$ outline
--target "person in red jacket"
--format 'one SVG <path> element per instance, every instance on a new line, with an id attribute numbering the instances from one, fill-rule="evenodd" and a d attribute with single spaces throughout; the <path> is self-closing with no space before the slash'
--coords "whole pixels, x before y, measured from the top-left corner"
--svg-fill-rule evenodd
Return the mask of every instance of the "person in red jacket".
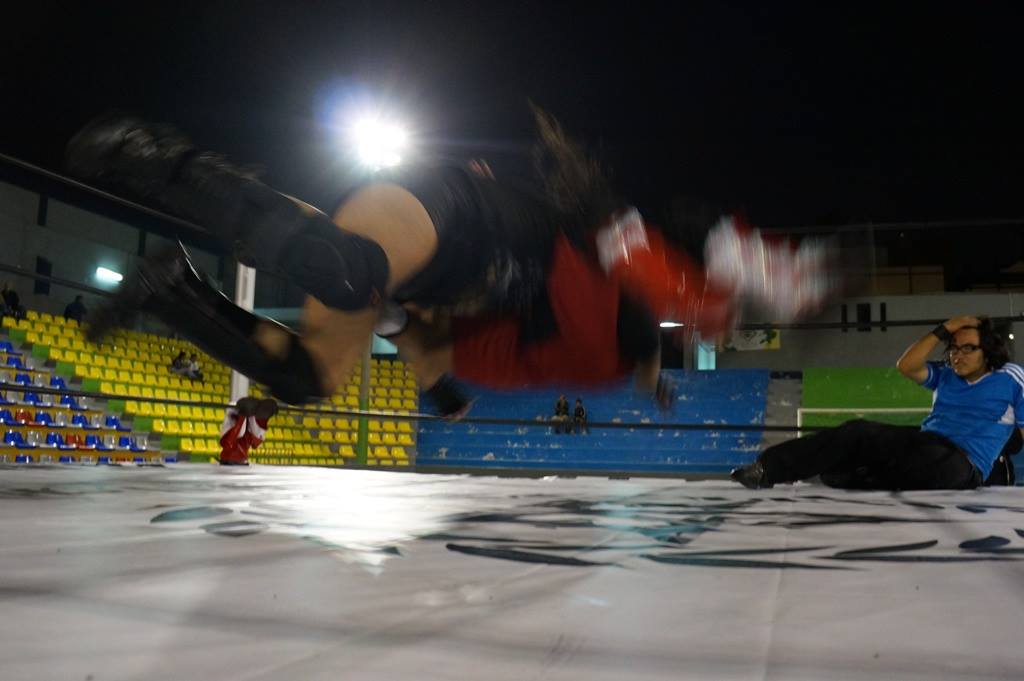
<path id="1" fill-rule="evenodd" d="M 269 420 L 278 412 L 278 406 L 275 400 L 246 397 L 239 400 L 236 406 L 227 408 L 221 430 L 220 443 L 221 448 L 220 465 L 248 465 L 248 455 L 250 450 L 258 448 L 263 442 L 269 425 Z"/>

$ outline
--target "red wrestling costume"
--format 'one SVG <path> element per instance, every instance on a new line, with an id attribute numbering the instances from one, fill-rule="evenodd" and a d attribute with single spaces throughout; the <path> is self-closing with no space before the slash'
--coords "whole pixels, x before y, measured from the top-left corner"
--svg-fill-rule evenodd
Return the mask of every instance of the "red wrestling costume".
<path id="1" fill-rule="evenodd" d="M 277 411 L 277 404 L 272 400 L 257 400 L 253 398 L 244 398 L 238 401 L 238 405 L 227 409 L 222 425 L 219 443 L 222 449 L 220 457 L 220 465 L 248 465 L 249 450 L 258 448 L 263 442 L 269 424 L 269 420 Z"/>
<path id="2" fill-rule="evenodd" d="M 686 319 L 707 337 L 727 330 L 734 315 L 734 299 L 724 290 L 708 286 L 702 269 L 683 252 L 666 244 L 660 233 L 644 225 L 635 209 L 629 211 L 596 234 L 597 259 L 572 246 L 565 235 L 557 235 L 546 279 L 546 292 L 557 328 L 555 336 L 531 343 L 521 343 L 523 321 L 518 315 L 495 318 L 455 318 L 452 323 L 454 375 L 490 387 L 506 388 L 548 384 L 587 385 L 607 384 L 627 377 L 640 359 L 623 347 L 621 315 L 622 305 L 638 304 L 648 311 L 647 320 L 655 339 L 652 351 L 657 352 L 657 325 L 661 320 Z"/>

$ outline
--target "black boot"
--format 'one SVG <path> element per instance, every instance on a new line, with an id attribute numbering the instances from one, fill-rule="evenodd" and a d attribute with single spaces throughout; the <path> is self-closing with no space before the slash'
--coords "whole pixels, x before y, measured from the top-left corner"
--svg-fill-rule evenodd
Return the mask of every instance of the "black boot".
<path id="1" fill-rule="evenodd" d="M 198 150 L 188 138 L 170 126 L 155 124 L 114 113 L 94 120 L 75 136 L 67 147 L 67 166 L 70 173 L 136 199 L 142 200 L 203 226 L 234 251 L 238 260 L 249 266 L 281 275 L 328 306 L 344 310 L 358 310 L 378 303 L 384 292 L 390 268 L 385 253 L 377 243 L 339 228 L 323 214 L 307 212 L 294 201 L 264 185 L 253 174 L 236 167 L 219 155 Z"/>
<path id="2" fill-rule="evenodd" d="M 100 308 L 87 330 L 88 339 L 96 343 L 112 330 L 111 322 L 142 312 L 154 315 L 183 336 L 220 361 L 270 388 L 273 395 L 289 403 L 302 403 L 326 397 L 326 392 L 320 379 L 321 372 L 299 341 L 298 336 L 283 326 L 278 327 L 289 336 L 288 350 L 283 358 L 273 357 L 254 341 L 254 334 L 261 323 L 277 323 L 257 316 L 235 305 L 213 287 L 189 259 L 186 251 L 180 246 L 145 261 L 139 266 L 137 281 L 124 282 L 124 293 Z"/>
<path id="3" fill-rule="evenodd" d="M 735 481 L 750 489 L 763 489 L 773 487 L 773 484 L 767 480 L 767 474 L 762 462 L 758 459 L 751 464 L 747 466 L 737 468 L 730 472 L 730 477 Z"/>

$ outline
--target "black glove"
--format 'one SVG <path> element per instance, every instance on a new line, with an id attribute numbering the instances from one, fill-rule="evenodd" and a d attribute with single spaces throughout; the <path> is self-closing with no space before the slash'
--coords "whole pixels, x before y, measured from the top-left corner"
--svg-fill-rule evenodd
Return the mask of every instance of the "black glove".
<path id="1" fill-rule="evenodd" d="M 467 414 L 472 403 L 459 388 L 452 376 L 445 374 L 424 393 L 428 397 L 438 413 L 443 417 L 449 420 L 458 420 Z"/>
<path id="2" fill-rule="evenodd" d="M 659 376 L 655 393 L 655 397 L 659 408 L 663 411 L 670 411 L 674 404 L 676 397 L 678 387 L 676 381 L 663 371 Z"/>

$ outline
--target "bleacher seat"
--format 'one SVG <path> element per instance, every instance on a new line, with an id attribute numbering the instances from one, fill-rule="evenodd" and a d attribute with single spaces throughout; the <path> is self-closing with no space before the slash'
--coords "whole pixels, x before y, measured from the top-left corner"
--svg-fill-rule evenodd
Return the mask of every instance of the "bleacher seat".
<path id="1" fill-rule="evenodd" d="M 119 431 L 131 431 L 130 427 L 123 425 L 118 417 L 114 415 L 108 415 L 105 420 L 104 424 L 107 428 L 111 428 L 115 429 Z"/>

